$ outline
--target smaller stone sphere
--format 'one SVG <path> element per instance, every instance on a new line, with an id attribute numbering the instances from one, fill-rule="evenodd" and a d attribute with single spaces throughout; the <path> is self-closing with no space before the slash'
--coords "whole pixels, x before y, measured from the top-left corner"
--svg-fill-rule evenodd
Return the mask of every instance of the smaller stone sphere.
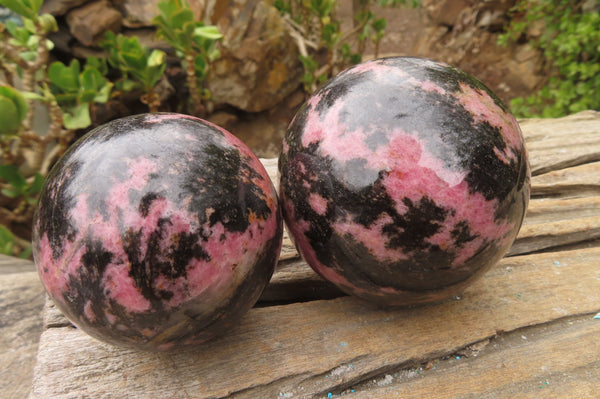
<path id="1" fill-rule="evenodd" d="M 396 57 L 365 62 L 344 71 L 329 81 L 302 106 L 288 128 L 279 161 L 280 193 L 285 221 L 299 252 L 316 272 L 349 294 L 384 305 L 401 306 L 437 302 L 459 293 L 506 254 L 520 229 L 529 200 L 530 173 L 524 141 L 517 122 L 500 99 L 477 79 L 451 66 L 422 58 Z"/>
<path id="2" fill-rule="evenodd" d="M 194 346 L 226 332 L 255 304 L 271 277 L 278 259 L 283 233 L 283 224 L 276 192 L 264 167 L 248 147 L 230 133 L 206 121 L 184 115 L 163 113 L 132 116 L 110 122 L 91 131 L 73 145 L 52 169 L 43 188 L 34 220 L 33 235 L 34 258 L 44 287 L 56 305 L 75 325 L 95 338 L 120 346 L 151 351 L 164 351 Z"/>

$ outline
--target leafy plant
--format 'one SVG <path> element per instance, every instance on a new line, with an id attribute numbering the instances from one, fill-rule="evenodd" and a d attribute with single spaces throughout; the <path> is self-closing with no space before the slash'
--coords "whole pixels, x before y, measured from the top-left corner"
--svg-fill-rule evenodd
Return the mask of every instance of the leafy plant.
<path id="1" fill-rule="evenodd" d="M 30 20 L 35 21 L 38 19 L 38 14 L 41 7 L 43 3 L 43 0 L 1 0 L 0 5 L 1 5 Z"/>
<path id="2" fill-rule="evenodd" d="M 28 111 L 28 105 L 25 99 L 21 93 L 13 88 L 8 86 L 0 86 L 0 122 L 0 138 L 6 139 L 8 135 L 12 135 L 17 132 L 21 124 L 26 118 Z"/>
<path id="3" fill-rule="evenodd" d="M 17 237 L 5 226 L 0 223 L 0 254 L 11 256 L 17 256 L 21 258 L 25 259 L 30 257 L 32 251 L 31 246 L 27 241 L 21 240 Z"/>
<path id="4" fill-rule="evenodd" d="M 108 61 L 111 66 L 119 70 L 122 75 L 117 87 L 122 91 L 129 91 L 140 87 L 145 93 L 140 100 L 148 105 L 150 112 L 157 112 L 160 105 L 160 97 L 155 93 L 154 89 L 166 70 L 166 55 L 163 51 L 155 49 L 151 51 L 146 47 L 140 44 L 138 37 L 129 38 L 121 34 L 117 35 L 110 31 L 105 34 L 105 39 L 101 44 L 104 49 L 108 52 L 109 56 Z"/>
<path id="5" fill-rule="evenodd" d="M 186 72 L 187 81 L 193 108 L 193 114 L 202 115 L 206 113 L 205 102 L 211 98 L 208 90 L 204 88 L 204 82 L 208 74 L 210 63 L 221 55 L 215 45 L 222 37 L 216 26 L 208 25 L 196 20 L 192 11 L 185 0 L 169 0 L 160 2 L 158 6 L 160 13 L 152 22 L 157 28 L 157 36 L 164 39 L 174 49 L 181 60 Z"/>
<path id="6" fill-rule="evenodd" d="M 5 196 L 9 198 L 21 198 L 23 199 L 11 215 L 11 221 L 28 219 L 31 216 L 32 208 L 36 203 L 38 194 L 42 188 L 44 181 L 44 177 L 37 172 L 32 179 L 26 179 L 21 173 L 15 165 L 0 165 L 0 181 L 3 180 L 7 183 L 0 183 L 0 192 Z M 31 246 L 28 241 L 15 236 L 5 225 L 0 224 L 0 253 L 7 255 L 28 258 L 31 254 Z"/>
<path id="7" fill-rule="evenodd" d="M 342 31 L 340 22 L 335 14 L 338 3 L 336 0 L 277 0 L 274 4 L 282 14 L 289 16 L 288 22 L 300 50 L 300 60 L 304 67 L 303 83 L 306 92 L 311 93 L 323 82 L 343 69 L 351 65 L 361 62 L 368 40 L 374 44 L 374 56 L 379 57 L 380 43 L 384 36 L 387 22 L 384 18 L 376 16 L 372 9 L 372 5 L 391 6 L 406 4 L 407 0 L 358 0 L 354 3 L 354 25 L 352 29 L 346 32 Z M 421 4 L 419 0 L 411 0 L 410 5 L 416 7 Z"/>
<path id="8" fill-rule="evenodd" d="M 546 60 L 546 72 L 550 77 L 545 87 L 527 98 L 516 98 L 511 103 L 514 113 L 520 117 L 540 116 L 545 117 L 557 117 L 588 109 L 600 109 L 600 28 L 600 15 L 598 8 L 584 9 L 584 2 L 572 0 L 520 0 L 512 10 L 512 20 L 505 33 L 499 38 L 499 42 L 504 45 L 523 39 L 528 41 L 535 47 L 541 50 Z M 528 37 L 529 26 L 543 20 L 543 34 L 538 37 Z M 595 2 L 600 6 L 600 1 Z"/>
<path id="9" fill-rule="evenodd" d="M 85 128 L 91 125 L 90 106 L 93 103 L 106 103 L 109 99 L 113 84 L 107 81 L 100 71 L 90 63 L 81 72 L 81 67 L 79 61 L 74 59 L 68 67 L 61 62 L 55 62 L 50 65 L 48 71 L 48 75 L 52 94 L 55 98 L 63 113 L 62 117 L 64 126 L 68 129 L 78 129 Z"/>
<path id="10" fill-rule="evenodd" d="M 37 199 L 37 195 L 42 188 L 45 179 L 41 174 L 36 173 L 32 181 L 30 182 L 23 176 L 15 165 L 0 165 L 0 178 L 4 179 L 7 183 L 5 187 L 1 189 L 2 194 L 10 198 L 14 198 L 23 197 L 28 204 L 35 205 Z"/>

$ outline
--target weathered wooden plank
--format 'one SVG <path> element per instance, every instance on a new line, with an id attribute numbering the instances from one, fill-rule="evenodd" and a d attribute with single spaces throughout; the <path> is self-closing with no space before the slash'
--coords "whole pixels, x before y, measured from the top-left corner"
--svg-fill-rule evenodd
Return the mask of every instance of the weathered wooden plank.
<path id="1" fill-rule="evenodd" d="M 290 237 L 288 232 L 287 227 L 284 226 L 284 233 L 282 243 L 282 248 L 279 257 L 280 261 L 297 258 L 300 257 Z"/>
<path id="2" fill-rule="evenodd" d="M 555 119 L 529 119 L 519 121 L 522 130 L 526 140 L 533 176 L 586 163 L 600 161 L 600 111 L 584 111 L 567 117 Z"/>
<path id="3" fill-rule="evenodd" d="M 41 313 L 44 300 L 44 292 L 36 271 L 25 271 L 33 268 L 31 262 L 21 261 L 14 258 L 2 257 L 2 265 L 0 269 L 0 382 L 0 397 L 4 399 L 21 399 L 27 397 L 30 391 L 39 338 L 42 328 L 42 318 Z M 19 267 L 24 269 L 20 272 L 3 273 L 2 270 L 6 268 L 12 269 Z M 14 259 L 14 265 L 9 262 Z"/>
<path id="4" fill-rule="evenodd" d="M 594 197 L 572 198 L 551 198 L 531 199 L 524 222 L 525 225 L 532 224 L 565 221 L 587 217 L 600 216 L 600 195 Z"/>
<path id="5" fill-rule="evenodd" d="M 276 189 L 277 191 L 279 187 L 279 179 L 277 178 L 278 174 L 278 158 L 260 158 L 260 160 L 271 179 Z"/>
<path id="6" fill-rule="evenodd" d="M 8 256 L 0 254 L 0 275 L 7 274 L 35 271 L 35 265 L 31 261 Z"/>
<path id="7" fill-rule="evenodd" d="M 600 216 L 593 217 L 581 218 L 564 221 L 523 225 L 517 238 L 508 253 L 508 256 L 531 253 L 544 249 L 556 247 L 568 244 L 572 244 L 595 239 L 600 237 Z"/>
<path id="8" fill-rule="evenodd" d="M 488 341 L 483 341 L 484 347 L 475 357 L 451 357 L 445 360 L 410 369 L 393 371 L 374 381 L 351 388 L 353 399 L 370 399 L 398 397 L 405 399 L 436 398 L 440 399 L 481 398 L 499 399 L 526 398 L 597 398 L 600 373 L 600 322 L 587 315 L 582 318 L 566 319 L 548 325 L 538 326 L 495 337 Z"/>
<path id="9" fill-rule="evenodd" d="M 532 178 L 532 185 L 531 196 L 538 197 L 573 197 L 596 196 L 600 195 L 600 162 L 594 162 L 551 172 L 538 176 Z"/>
<path id="10" fill-rule="evenodd" d="M 121 398 L 135 392 L 137 397 L 208 398 L 232 396 L 238 398 L 303 397 L 323 395 L 334 390 L 343 390 L 379 373 L 408 364 L 420 363 L 454 353 L 465 346 L 493 337 L 499 333 L 550 322 L 569 316 L 594 313 L 600 311 L 600 247 L 587 250 L 521 256 L 504 259 L 464 293 L 461 299 L 421 308 L 384 310 L 350 297 L 252 309 L 238 327 L 219 339 L 200 347 L 195 352 L 168 354 L 151 354 L 119 349 L 99 342 L 70 327 L 48 328 L 42 335 L 34 380 L 33 398 L 73 398 L 89 395 L 106 398 Z"/>

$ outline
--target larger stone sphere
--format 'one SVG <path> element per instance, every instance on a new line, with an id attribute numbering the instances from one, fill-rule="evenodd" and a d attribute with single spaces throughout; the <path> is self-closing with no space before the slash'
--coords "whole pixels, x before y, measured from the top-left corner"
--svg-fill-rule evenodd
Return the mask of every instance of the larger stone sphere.
<path id="1" fill-rule="evenodd" d="M 225 332 L 256 302 L 273 273 L 281 246 L 283 224 L 275 190 L 263 166 L 246 145 L 225 130 L 202 120 L 178 114 L 146 114 L 116 120 L 94 130 L 74 144 L 49 174 L 41 195 L 34 222 L 34 257 L 43 284 L 56 305 L 75 325 L 98 339 L 121 346 L 154 351 L 161 351 L 193 346 Z"/>
<path id="2" fill-rule="evenodd" d="M 286 223 L 300 253 L 315 271 L 347 293 L 385 305 L 412 305 L 438 301 L 459 293 L 505 254 L 519 232 L 529 200 L 530 174 L 524 141 L 517 122 L 499 98 L 475 78 L 448 65 L 425 59 L 400 57 L 375 60 L 352 67 L 329 81 L 305 103 L 289 126 L 279 161 L 280 193 Z"/>

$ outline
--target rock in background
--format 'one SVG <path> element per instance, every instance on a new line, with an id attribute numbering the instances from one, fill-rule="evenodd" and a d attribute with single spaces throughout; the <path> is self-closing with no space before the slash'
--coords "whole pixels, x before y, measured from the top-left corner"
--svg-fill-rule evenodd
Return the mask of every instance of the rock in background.
<path id="1" fill-rule="evenodd" d="M 517 0 L 488 0 L 484 1 L 468 0 L 423 0 L 425 12 L 423 33 L 414 45 L 414 55 L 431 57 L 458 67 L 476 76 L 507 102 L 512 98 L 527 96 L 541 87 L 545 82 L 546 77 L 542 73 L 543 59 L 542 54 L 527 43 L 510 44 L 507 48 L 497 44 L 498 37 L 510 21 L 508 15 L 509 9 L 516 4 Z M 531 37 L 541 36 L 542 30 L 535 27 L 527 34 Z"/>
<path id="2" fill-rule="evenodd" d="M 208 88 L 217 102 L 223 102 L 243 110 L 253 112 L 269 110 L 298 88 L 303 74 L 303 69 L 298 57 L 298 51 L 280 14 L 272 5 L 260 0 L 242 0 L 230 1 L 218 0 L 205 8 L 205 18 L 209 18 L 211 23 L 217 25 L 224 37 L 221 48 L 221 58 L 215 62 L 208 80 Z"/>
<path id="3" fill-rule="evenodd" d="M 120 12 L 116 10 L 108 0 L 99 0 L 101 1 L 90 2 L 77 8 L 71 10 L 67 15 L 66 20 L 72 35 L 82 44 L 86 46 L 95 46 L 99 41 L 103 39 L 106 32 L 109 31 L 117 32 L 121 29 L 123 18 Z"/>
<path id="4" fill-rule="evenodd" d="M 195 0 L 188 2 L 196 15 L 208 24 L 217 25 L 224 38 L 220 44 L 221 58 L 214 63 L 207 83 L 216 105 L 227 105 L 246 112 L 259 112 L 273 108 L 299 87 L 303 69 L 298 57 L 298 52 L 278 11 L 268 2 L 260 0 Z M 70 37 L 65 37 L 64 30 L 60 39 L 63 51 L 70 51 L 75 55 L 81 57 L 92 54 L 98 49 L 98 43 L 107 31 L 120 32 L 126 35 L 138 35 L 142 43 L 152 48 L 165 48 L 159 41 L 153 40 L 152 20 L 158 13 L 158 0 L 68 0 L 46 0 L 42 10 L 64 18 Z"/>

